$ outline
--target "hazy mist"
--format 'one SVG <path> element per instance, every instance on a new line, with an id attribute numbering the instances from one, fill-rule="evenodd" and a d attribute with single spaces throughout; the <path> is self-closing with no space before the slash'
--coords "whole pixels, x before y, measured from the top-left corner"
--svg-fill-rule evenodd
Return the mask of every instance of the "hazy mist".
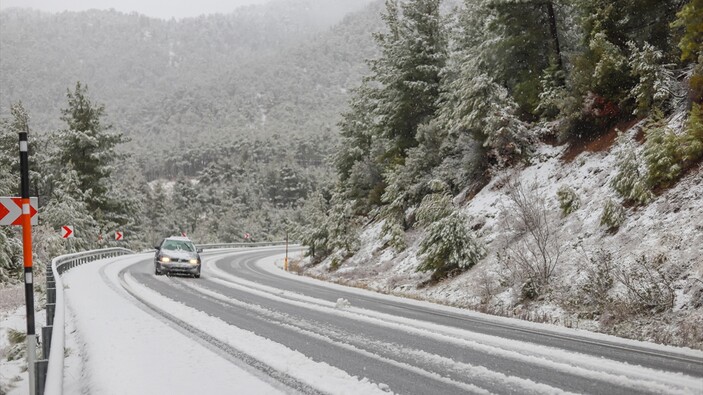
<path id="1" fill-rule="evenodd" d="M 197 1 L 181 0 L 164 1 L 160 0 L 0 0 L 0 10 L 13 7 L 32 8 L 49 12 L 74 11 L 81 11 L 91 9 L 113 9 L 128 13 L 133 11 L 145 15 L 164 19 L 192 17 L 204 14 L 223 13 L 229 13 L 242 6 L 266 3 L 270 0 L 201 0 Z"/>

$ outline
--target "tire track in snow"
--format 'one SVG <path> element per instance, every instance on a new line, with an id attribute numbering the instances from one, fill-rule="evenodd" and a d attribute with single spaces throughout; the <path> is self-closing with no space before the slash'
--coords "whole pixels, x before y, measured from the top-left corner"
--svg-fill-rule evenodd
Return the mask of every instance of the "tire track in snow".
<path id="1" fill-rule="evenodd" d="M 316 299 L 295 293 L 278 290 L 235 277 L 211 265 L 216 277 L 207 280 L 243 291 L 248 292 L 289 304 L 329 313 L 388 327 L 392 329 L 451 342 L 459 346 L 528 364 L 533 364 L 566 374 L 599 381 L 640 393 L 696 393 L 700 385 L 699 379 L 681 374 L 660 371 L 619 362 L 533 344 L 485 335 L 399 317 L 393 317 L 387 314 L 353 308 L 348 311 L 337 310 L 332 303 L 324 300 Z"/>

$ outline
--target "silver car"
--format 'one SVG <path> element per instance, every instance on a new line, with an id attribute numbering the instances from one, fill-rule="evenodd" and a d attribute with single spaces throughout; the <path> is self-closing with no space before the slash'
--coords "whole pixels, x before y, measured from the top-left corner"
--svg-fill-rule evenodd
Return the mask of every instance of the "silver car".
<path id="1" fill-rule="evenodd" d="M 154 247 L 156 250 L 154 265 L 155 265 L 155 275 L 170 274 L 180 274 L 191 275 L 196 278 L 200 278 L 201 268 L 201 256 L 200 258 L 201 249 L 197 249 L 191 240 L 185 237 L 170 237 L 165 239 L 158 245 Z"/>

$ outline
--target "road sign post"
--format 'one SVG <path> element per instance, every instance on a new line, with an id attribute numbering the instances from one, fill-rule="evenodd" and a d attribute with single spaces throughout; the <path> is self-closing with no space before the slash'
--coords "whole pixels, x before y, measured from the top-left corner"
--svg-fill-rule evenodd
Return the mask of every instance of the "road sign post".
<path id="1" fill-rule="evenodd" d="M 284 269 L 286 271 L 288 271 L 288 232 L 286 229 L 285 240 L 285 250 Z"/>
<path id="2" fill-rule="evenodd" d="M 29 191 L 28 135 L 27 131 L 21 131 L 19 134 L 21 185 L 21 196 L 23 239 L 23 258 L 25 290 L 27 322 L 27 356 L 29 383 L 31 395 L 35 394 L 35 375 L 36 341 L 34 311 L 33 280 L 32 249 L 32 215 Z"/>

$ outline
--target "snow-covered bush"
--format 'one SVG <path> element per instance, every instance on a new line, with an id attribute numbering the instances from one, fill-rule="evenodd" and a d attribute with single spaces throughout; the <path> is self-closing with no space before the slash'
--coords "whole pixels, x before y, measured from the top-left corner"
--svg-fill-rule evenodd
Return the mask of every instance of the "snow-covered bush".
<path id="1" fill-rule="evenodd" d="M 446 217 L 452 213 L 452 205 L 451 196 L 445 193 L 433 193 L 425 196 L 416 212 L 416 216 L 417 224 L 421 227 L 426 227 Z"/>
<path id="2" fill-rule="evenodd" d="M 396 221 L 385 221 L 382 228 L 382 233 L 388 237 L 388 244 L 398 252 L 404 251 L 407 247 L 407 244 L 405 240 L 405 232 L 401 224 Z"/>
<path id="3" fill-rule="evenodd" d="M 472 267 L 485 256 L 486 252 L 484 247 L 474 236 L 467 226 L 467 218 L 461 212 L 456 212 L 438 221 L 431 225 L 425 238 L 420 245 L 419 253 L 421 257 L 421 262 L 417 268 L 418 271 L 433 271 L 433 279 L 438 280 L 448 275 L 454 271 L 463 271 Z"/>
<path id="4" fill-rule="evenodd" d="M 543 118 L 551 119 L 562 113 L 568 112 L 568 108 L 574 106 L 573 97 L 566 87 L 564 82 L 566 78 L 565 71 L 553 66 L 546 69 L 543 73 L 540 83 L 542 90 L 539 94 L 539 103 L 536 110 Z"/>
<path id="5" fill-rule="evenodd" d="M 701 125 L 700 106 L 694 105 L 691 111 L 687 130 L 682 134 L 677 134 L 671 129 L 664 127 L 654 127 L 647 131 L 647 140 L 644 151 L 644 157 L 648 167 L 647 182 L 650 188 L 667 187 L 677 180 L 683 172 L 703 156 L 703 133 Z"/>
<path id="6" fill-rule="evenodd" d="M 605 204 L 603 211 L 600 218 L 600 224 L 605 227 L 609 232 L 614 233 L 616 232 L 625 220 L 625 210 L 622 205 L 618 203 L 611 199 L 608 199 Z"/>
<path id="7" fill-rule="evenodd" d="M 637 258 L 634 263 L 626 267 L 619 267 L 614 273 L 616 278 L 627 290 L 628 303 L 633 310 L 645 312 L 658 313 L 672 309 L 675 299 L 675 292 L 673 288 L 674 277 L 674 273 L 665 267 L 668 260 L 666 255 L 660 254 L 651 259 L 644 255 Z"/>
<path id="8" fill-rule="evenodd" d="M 634 42 L 630 41 L 628 45 L 630 51 L 629 62 L 629 66 L 631 69 L 631 74 L 639 80 L 637 84 L 631 89 L 630 95 L 638 105 L 634 112 L 635 115 L 642 115 L 650 112 L 654 109 L 666 110 L 666 104 L 671 98 L 676 91 L 680 90 L 680 84 L 677 82 L 672 70 L 668 66 L 663 63 L 665 57 L 662 51 L 657 49 L 650 44 L 645 42 L 642 48 L 638 48 Z"/>
<path id="9" fill-rule="evenodd" d="M 580 206 L 580 200 L 578 196 L 574 190 L 566 185 L 560 187 L 556 194 L 563 215 L 566 216 L 572 213 L 577 210 Z"/>
<path id="10" fill-rule="evenodd" d="M 618 138 L 618 145 L 621 149 L 617 155 L 618 162 L 617 163 L 618 172 L 612 180 L 611 185 L 621 198 L 629 202 L 640 205 L 645 205 L 653 198 L 653 194 L 649 189 L 645 181 L 644 174 L 640 170 L 641 165 L 636 153 L 634 143 L 627 135 L 621 134 Z"/>

